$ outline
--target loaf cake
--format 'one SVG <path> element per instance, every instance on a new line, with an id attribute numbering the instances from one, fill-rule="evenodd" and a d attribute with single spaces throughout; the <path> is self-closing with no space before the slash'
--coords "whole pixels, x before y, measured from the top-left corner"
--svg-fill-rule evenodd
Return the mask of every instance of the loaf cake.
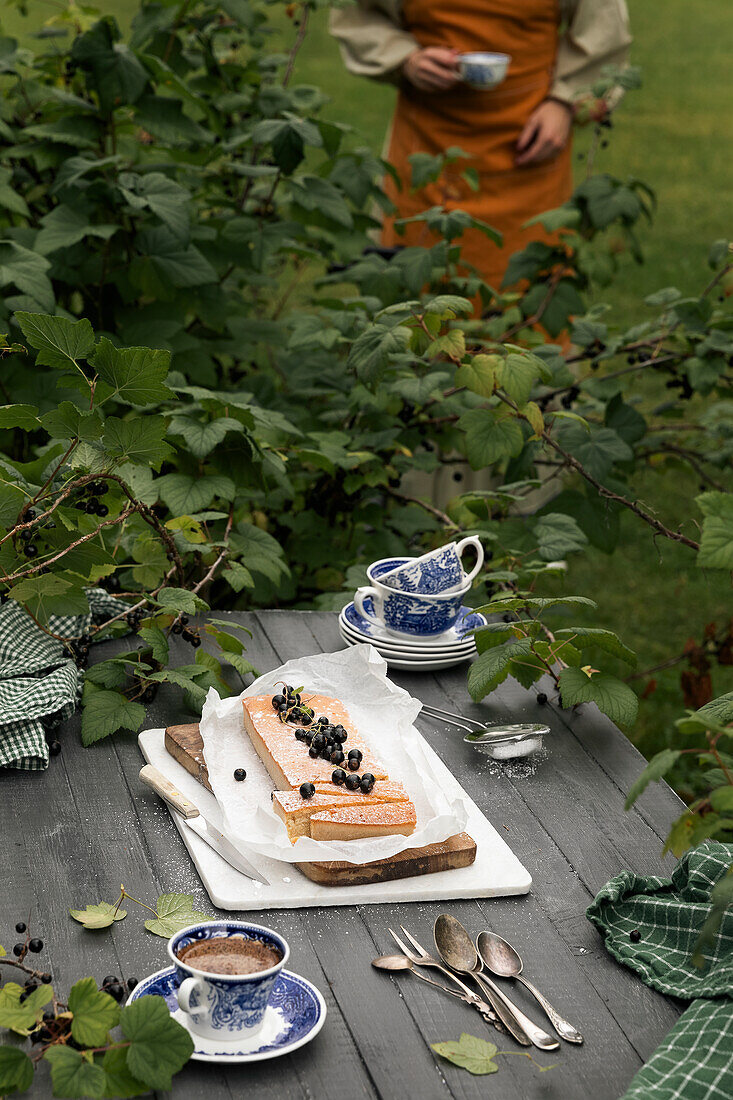
<path id="1" fill-rule="evenodd" d="M 251 741 L 277 788 L 273 795 L 273 808 L 285 824 L 291 843 L 305 835 L 320 840 L 344 840 L 395 834 L 410 835 L 417 825 L 415 808 L 403 786 L 389 779 L 386 769 L 356 730 L 344 705 L 338 700 L 320 695 L 311 695 L 286 687 L 284 695 L 261 695 L 243 699 L 244 724 Z"/>

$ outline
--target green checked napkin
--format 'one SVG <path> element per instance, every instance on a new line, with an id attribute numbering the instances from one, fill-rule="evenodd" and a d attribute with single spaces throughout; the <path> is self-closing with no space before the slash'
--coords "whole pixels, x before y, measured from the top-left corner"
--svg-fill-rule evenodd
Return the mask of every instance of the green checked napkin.
<path id="1" fill-rule="evenodd" d="M 643 877 L 625 871 L 605 885 L 586 912 L 605 938 L 606 947 L 616 960 L 636 971 L 645 983 L 662 993 L 693 1001 L 654 1054 L 636 1075 L 622 1100 L 732 1100 L 733 1088 L 733 906 L 727 909 L 713 945 L 704 952 L 705 966 L 699 969 L 692 964 L 692 956 L 700 931 L 710 910 L 710 891 L 733 861 L 733 846 L 710 840 L 682 857 L 671 878 Z M 638 930 L 642 937 L 636 944 L 629 939 L 631 930 Z"/>
<path id="2" fill-rule="evenodd" d="M 80 697 L 83 678 L 74 661 L 65 651 L 63 643 L 42 630 L 17 602 L 9 600 L 0 607 L 0 767 L 12 767 L 25 770 L 41 770 L 47 767 L 49 756 L 44 728 L 55 726 L 73 714 Z M 65 637 L 79 636 L 87 632 L 93 624 L 102 622 L 126 609 L 127 604 L 99 588 L 87 590 L 90 612 L 80 616 L 50 617 L 48 630 Z"/>

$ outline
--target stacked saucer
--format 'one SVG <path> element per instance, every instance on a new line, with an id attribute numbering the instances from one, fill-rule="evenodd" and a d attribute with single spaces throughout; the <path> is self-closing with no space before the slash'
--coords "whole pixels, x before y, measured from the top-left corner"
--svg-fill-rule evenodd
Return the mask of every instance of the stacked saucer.
<path id="1" fill-rule="evenodd" d="M 486 625 L 486 618 L 462 605 L 458 618 L 452 627 L 444 633 L 425 637 L 393 634 L 373 616 L 374 612 L 372 598 L 366 595 L 362 603 L 369 618 L 359 613 L 352 601 L 339 614 L 339 631 L 343 640 L 349 645 L 368 643 L 374 646 L 385 659 L 390 667 L 412 671 L 434 671 L 451 667 L 475 656 L 476 649 L 473 637 L 469 632 L 478 627 Z"/>

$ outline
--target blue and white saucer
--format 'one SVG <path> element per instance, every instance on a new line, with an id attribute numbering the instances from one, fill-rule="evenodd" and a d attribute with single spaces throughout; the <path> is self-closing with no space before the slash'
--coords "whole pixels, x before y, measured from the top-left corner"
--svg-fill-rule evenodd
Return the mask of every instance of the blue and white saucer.
<path id="1" fill-rule="evenodd" d="M 204 1038 L 190 1029 L 188 1016 L 179 1009 L 176 996 L 178 985 L 175 968 L 170 966 L 151 975 L 141 981 L 130 995 L 128 1003 L 147 995 L 157 995 L 163 997 L 174 1019 L 188 1030 L 195 1045 L 192 1060 L 225 1064 L 244 1063 L 265 1060 L 288 1054 L 311 1041 L 322 1028 L 327 1011 L 325 1002 L 320 992 L 306 979 L 287 970 L 282 970 L 275 982 L 262 1027 L 252 1039 L 217 1040 Z"/>
<path id="2" fill-rule="evenodd" d="M 443 634 L 421 637 L 410 635 L 399 636 L 390 632 L 380 623 L 374 619 L 365 617 L 358 612 L 352 601 L 340 612 L 339 620 L 348 633 L 359 637 L 359 641 L 370 641 L 378 647 L 382 645 L 412 653 L 418 651 L 426 655 L 441 652 L 446 653 L 465 648 L 473 649 L 475 643 L 469 632 L 478 627 L 487 625 L 484 616 L 465 606 L 461 607 L 458 618 L 453 626 Z M 372 597 L 367 596 L 364 601 L 364 608 L 369 613 L 373 611 Z"/>

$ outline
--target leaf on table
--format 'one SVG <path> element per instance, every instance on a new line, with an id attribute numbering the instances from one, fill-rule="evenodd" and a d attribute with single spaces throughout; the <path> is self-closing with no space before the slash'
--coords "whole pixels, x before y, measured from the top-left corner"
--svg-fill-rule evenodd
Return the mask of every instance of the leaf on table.
<path id="1" fill-rule="evenodd" d="M 101 1064 L 106 1076 L 106 1084 L 104 1096 L 110 1100 L 120 1100 L 145 1094 L 150 1091 L 149 1086 L 138 1080 L 131 1072 L 127 1064 L 127 1049 L 122 1048 L 108 1050 L 105 1054 Z"/>
<path id="2" fill-rule="evenodd" d="M 91 930 L 101 929 L 111 926 L 114 922 L 123 920 L 127 914 L 125 910 L 117 908 L 110 903 L 103 902 L 89 905 L 83 910 L 70 909 L 69 912 L 72 917 L 87 928 Z"/>
<path id="3" fill-rule="evenodd" d="M 42 984 L 34 990 L 21 1002 L 19 998 L 27 992 L 19 985 L 13 982 L 7 982 L 0 991 L 0 1026 L 24 1035 L 28 1034 L 35 1026 L 42 1016 L 45 1005 L 53 998 L 53 991 L 50 985 Z"/>
<path id="4" fill-rule="evenodd" d="M 88 977 L 79 980 L 72 986 L 67 1005 L 73 1015 L 71 1028 L 73 1039 L 84 1047 L 97 1047 L 103 1045 L 107 1040 L 109 1031 L 119 1023 L 120 1009 L 116 1001 L 107 993 L 99 990 L 94 978 Z"/>
<path id="5" fill-rule="evenodd" d="M 120 1014 L 120 1026 L 125 1037 L 131 1044 L 127 1052 L 127 1067 L 133 1075 L 153 1089 L 170 1089 L 173 1074 L 177 1073 L 189 1059 L 194 1049 L 194 1044 L 186 1029 L 173 1020 L 163 998 L 156 996 L 145 996 L 125 1007 Z"/>
<path id="6" fill-rule="evenodd" d="M 105 690 L 94 690 L 91 694 L 85 685 L 83 703 L 81 729 L 82 742 L 85 747 L 112 734 L 123 728 L 137 733 L 145 718 L 145 708 L 141 704 L 131 701 L 117 691 Z"/>
<path id="7" fill-rule="evenodd" d="M 493 1059 L 499 1050 L 495 1044 L 464 1032 L 458 1041 L 453 1041 L 431 1044 L 431 1048 L 441 1057 L 450 1062 L 467 1070 L 474 1075 L 483 1075 L 497 1073 L 499 1068 Z"/>
<path id="8" fill-rule="evenodd" d="M 0 1095 L 5 1096 L 15 1092 L 24 1092 L 33 1084 L 34 1066 L 27 1054 L 21 1049 L 5 1045 L 0 1045 Z"/>
<path id="9" fill-rule="evenodd" d="M 653 757 L 633 784 L 628 793 L 625 804 L 625 809 L 630 809 L 633 804 L 650 783 L 661 778 L 666 774 L 681 755 L 681 751 L 665 748 Z"/>
<path id="10" fill-rule="evenodd" d="M 46 1050 L 43 1057 L 50 1064 L 54 1096 L 70 1098 L 79 1098 L 83 1097 L 100 1098 L 105 1095 L 106 1077 L 103 1068 L 92 1063 L 78 1051 L 65 1046 L 53 1045 Z"/>
<path id="11" fill-rule="evenodd" d="M 560 672 L 559 683 L 562 706 L 566 707 L 585 702 L 594 702 L 614 723 L 630 727 L 636 719 L 638 708 L 638 698 L 632 689 L 622 681 L 611 675 L 599 671 L 589 676 L 582 668 L 569 667 Z"/>
<path id="12" fill-rule="evenodd" d="M 175 893 L 160 895 L 156 904 L 157 916 L 146 921 L 145 925 L 146 929 L 163 938 L 168 938 L 181 929 L 202 920 L 210 919 L 206 914 L 193 910 L 193 896 L 189 894 Z"/>

